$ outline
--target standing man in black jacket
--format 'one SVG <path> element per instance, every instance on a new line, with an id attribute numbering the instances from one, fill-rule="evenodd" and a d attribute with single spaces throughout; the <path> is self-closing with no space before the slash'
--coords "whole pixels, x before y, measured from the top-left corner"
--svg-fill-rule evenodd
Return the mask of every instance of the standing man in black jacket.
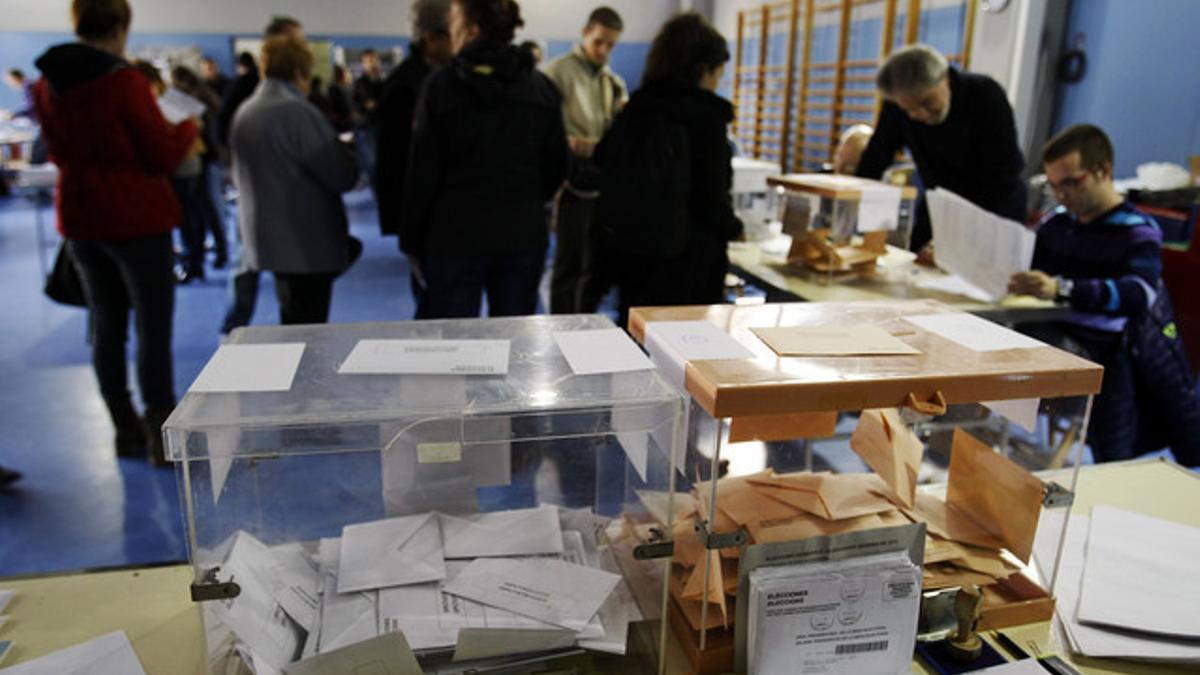
<path id="1" fill-rule="evenodd" d="M 566 176 L 568 150 L 559 94 L 550 80 L 534 69 L 531 54 L 511 44 L 516 29 L 524 24 L 514 0 L 453 0 L 449 20 L 451 43 L 455 56 L 448 67 L 430 76 L 417 106 L 399 235 L 401 249 L 408 257 L 419 287 L 417 318 L 478 317 L 485 291 L 491 316 L 527 315 L 536 312 L 538 285 L 544 269 L 548 237 L 542 205 L 553 196 Z"/>
<path id="2" fill-rule="evenodd" d="M 412 135 L 413 120 L 421 88 L 429 75 L 447 65 L 451 57 L 448 17 L 451 0 L 416 0 L 411 9 L 413 20 L 412 34 L 414 38 L 408 57 L 387 76 L 379 101 L 378 149 L 373 183 L 378 204 L 381 232 L 385 236 L 398 234 Z"/>
<path id="3" fill-rule="evenodd" d="M 901 148 L 909 149 L 925 190 L 942 187 L 997 215 L 1024 223 L 1026 215 L 1026 187 L 1021 175 L 1025 162 L 1019 146 L 1013 112 L 1002 86 L 987 76 L 962 72 L 949 66 L 945 56 L 928 45 L 911 45 L 895 52 L 885 61 L 875 81 L 885 99 L 872 137 L 857 167 L 857 176 L 879 179 Z M 932 237 L 928 211 L 922 201 L 910 244 L 914 251 L 923 249 Z"/>

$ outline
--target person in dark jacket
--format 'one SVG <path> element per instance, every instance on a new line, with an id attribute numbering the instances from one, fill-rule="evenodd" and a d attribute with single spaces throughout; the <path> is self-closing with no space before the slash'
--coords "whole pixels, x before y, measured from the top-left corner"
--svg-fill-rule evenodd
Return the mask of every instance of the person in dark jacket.
<path id="1" fill-rule="evenodd" d="M 349 71 L 344 65 L 334 65 L 332 73 L 332 80 L 326 92 L 329 118 L 335 129 L 340 133 L 352 131 L 355 124 L 355 118 L 352 99 L 352 90 L 353 80 Z"/>
<path id="2" fill-rule="evenodd" d="M 218 97 L 223 98 L 231 81 L 221 70 L 219 64 L 211 57 L 206 56 L 201 59 L 200 66 L 200 73 L 205 83 Z"/>
<path id="3" fill-rule="evenodd" d="M 384 236 L 398 234 L 411 141 L 413 119 L 421 87 L 430 74 L 444 67 L 451 58 L 448 22 L 451 0 L 418 0 L 412 7 L 413 24 L 412 33 L 416 38 L 406 59 L 390 73 L 385 81 L 379 103 L 378 149 L 373 183 L 377 197 L 381 232 Z"/>
<path id="4" fill-rule="evenodd" d="M 1095 398 L 1088 436 L 1096 461 L 1123 460 L 1169 443 L 1179 462 L 1192 466 L 1200 464 L 1200 408 L 1191 371 L 1178 336 L 1171 311 L 1161 312 L 1163 326 L 1146 322 L 1147 315 L 1167 300 L 1161 283 L 1162 233 L 1154 219 L 1123 199 L 1112 184 L 1113 148 L 1105 132 L 1093 125 L 1077 125 L 1064 130 L 1049 141 L 1042 154 L 1047 179 L 1061 205 L 1039 225 L 1032 271 L 1017 273 L 1009 283 L 1012 292 L 1065 303 L 1073 312 L 1067 321 L 1031 328 L 1037 337 L 1077 353 L 1106 367 L 1101 392 Z M 1153 340 L 1155 353 L 1141 360 L 1130 348 Z M 1162 335 L 1139 335 L 1140 330 Z M 1167 432 L 1146 434 L 1145 429 Z"/>
<path id="5" fill-rule="evenodd" d="M 175 66 L 171 72 L 171 85 L 205 104 L 205 109 L 201 136 L 205 149 L 201 157 L 201 174 L 194 188 L 196 201 L 200 211 L 198 221 L 202 226 L 193 237 L 192 246 L 198 246 L 200 260 L 204 255 L 204 241 L 207 234 L 211 234 L 215 256 L 213 267 L 224 268 L 228 260 L 228 250 L 224 221 L 220 214 L 215 200 L 212 180 L 214 171 L 219 171 L 216 128 L 221 101 L 219 97 L 200 76 L 185 66 Z M 180 281 L 185 283 L 191 279 L 183 276 Z M 203 265 L 198 276 L 203 279 Z"/>
<path id="6" fill-rule="evenodd" d="M 168 178 L 193 146 L 198 128 L 191 119 L 174 127 L 165 121 L 152 94 L 150 82 L 122 58 L 132 16 L 127 0 L 73 0 L 72 13 L 78 42 L 54 46 L 36 60 L 43 77 L 35 86 L 35 104 L 51 158 L 60 170 L 57 189 L 58 226 L 82 279 L 91 317 L 94 367 L 101 393 L 116 428 L 116 452 L 123 456 L 144 456 L 149 448 L 153 461 L 164 461 L 161 426 L 175 405 L 171 340 L 174 299 L 172 231 L 182 216 Z M 144 422 L 134 407 L 128 386 L 125 346 L 131 308 L 135 314 L 138 344 L 137 373 L 145 410 Z"/>
<path id="7" fill-rule="evenodd" d="M 448 67 L 430 76 L 417 106 L 399 235 L 400 248 L 408 257 L 419 286 L 417 318 L 478 317 L 485 291 L 491 316 L 524 315 L 536 312 L 538 285 L 544 269 L 548 238 L 543 206 L 560 186 L 566 174 L 568 150 L 558 91 L 546 77 L 534 69 L 531 56 L 511 43 L 515 29 L 524 24 L 514 0 L 454 0 L 450 10 L 450 37 L 455 56 Z"/>
<path id="8" fill-rule="evenodd" d="M 677 242 L 681 252 L 670 257 L 641 254 L 625 250 L 607 250 L 602 257 L 617 279 L 622 326 L 631 306 L 721 303 L 724 295 L 724 280 L 728 268 L 727 243 L 742 236 L 742 224 L 734 213 L 730 191 L 732 184 L 731 149 L 727 139 L 727 128 L 733 117 L 732 103 L 714 93 L 730 57 L 725 40 L 699 13 L 684 13 L 669 20 L 654 39 L 646 61 L 642 83 L 596 150 L 595 160 L 607 173 L 610 157 L 621 152 L 620 145 L 638 142 L 635 130 L 660 119 L 685 130 L 691 158 L 686 242 Z M 602 188 L 600 214 L 609 211 L 602 202 L 610 198 Z M 601 228 L 610 229 L 612 223 L 599 222 Z"/>
<path id="9" fill-rule="evenodd" d="M 859 177 L 880 179 L 902 148 L 910 150 L 924 189 L 944 188 L 999 216 L 1024 223 L 1026 218 L 1026 187 L 1021 175 L 1025 162 L 1018 143 L 1014 114 L 1002 86 L 985 75 L 962 72 L 949 66 L 944 56 L 930 46 L 916 44 L 893 52 L 875 78 L 884 99 L 872 137 L 855 170 Z M 922 200 L 912 234 L 911 249 L 920 251 L 933 237 L 927 208 Z"/>

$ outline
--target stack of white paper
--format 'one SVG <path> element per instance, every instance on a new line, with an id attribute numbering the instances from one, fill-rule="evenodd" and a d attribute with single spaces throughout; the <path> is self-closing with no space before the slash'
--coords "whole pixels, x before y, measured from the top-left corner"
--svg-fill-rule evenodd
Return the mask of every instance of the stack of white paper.
<path id="1" fill-rule="evenodd" d="M 905 551 L 815 564 L 756 568 L 750 575 L 747 643 L 749 672 L 765 675 L 807 672 L 858 674 L 863 673 L 910 673 L 921 595 L 921 569 L 912 563 Z"/>
<path id="2" fill-rule="evenodd" d="M 1071 651 L 1093 657 L 1191 664 L 1200 664 L 1200 640 L 1178 637 L 1182 632 L 1192 630 L 1196 621 L 1196 579 L 1192 568 L 1200 530 L 1103 506 L 1096 506 L 1091 516 L 1071 515 L 1059 565 L 1056 617 Z M 1059 537 L 1052 530 L 1038 540 L 1036 556 L 1044 574 L 1050 571 L 1043 567 L 1053 560 Z M 1168 632 L 1150 632 L 1132 626 L 1156 626 Z M 1055 518 L 1042 523 L 1052 529 L 1062 525 Z"/>
<path id="3" fill-rule="evenodd" d="M 337 592 L 342 593 L 440 580 L 446 577 L 441 536 L 436 516 L 430 512 L 424 515 L 399 517 L 378 521 L 346 526 L 342 533 Z"/>
<path id="4" fill-rule="evenodd" d="M 938 266 L 961 277 L 988 295 L 989 300 L 996 301 L 1007 295 L 1008 282 L 1014 273 L 1030 270 L 1036 239 L 1035 233 L 1019 223 L 996 216 L 952 192 L 939 188 L 927 192 L 926 196 L 931 222 Z"/>

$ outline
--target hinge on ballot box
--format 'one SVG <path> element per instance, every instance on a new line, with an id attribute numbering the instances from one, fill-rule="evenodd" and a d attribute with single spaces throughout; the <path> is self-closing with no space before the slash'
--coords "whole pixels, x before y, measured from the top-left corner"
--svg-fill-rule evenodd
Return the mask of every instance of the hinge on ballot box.
<path id="1" fill-rule="evenodd" d="M 206 571 L 202 580 L 193 582 L 191 586 L 191 597 L 194 602 L 201 602 L 232 599 L 240 596 L 240 586 L 233 581 L 222 582 L 217 579 L 218 566 Z"/>
<path id="2" fill-rule="evenodd" d="M 709 530 L 707 520 L 696 520 L 695 529 L 706 549 L 711 550 L 717 549 L 736 548 L 743 546 L 748 542 L 749 537 L 747 531 L 741 527 L 732 532 L 718 534 Z"/>
<path id="3" fill-rule="evenodd" d="M 1043 508 L 1050 508 L 1069 507 L 1073 505 L 1075 494 L 1054 481 L 1044 483 Z"/>
<path id="4" fill-rule="evenodd" d="M 651 536 L 649 541 L 638 545 L 633 549 L 634 558 L 638 560 L 646 560 L 672 557 L 674 552 L 674 545 L 673 541 L 666 539 L 662 529 L 655 527 L 650 529 Z"/>

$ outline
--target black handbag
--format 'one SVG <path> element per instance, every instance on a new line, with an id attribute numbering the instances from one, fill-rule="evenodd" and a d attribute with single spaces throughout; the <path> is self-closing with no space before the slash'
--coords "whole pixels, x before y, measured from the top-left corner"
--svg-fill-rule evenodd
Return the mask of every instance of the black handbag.
<path id="1" fill-rule="evenodd" d="M 51 299 L 60 304 L 82 307 L 87 307 L 87 301 L 81 278 L 65 242 L 58 247 L 53 267 L 47 277 L 44 289 L 44 293 Z"/>

